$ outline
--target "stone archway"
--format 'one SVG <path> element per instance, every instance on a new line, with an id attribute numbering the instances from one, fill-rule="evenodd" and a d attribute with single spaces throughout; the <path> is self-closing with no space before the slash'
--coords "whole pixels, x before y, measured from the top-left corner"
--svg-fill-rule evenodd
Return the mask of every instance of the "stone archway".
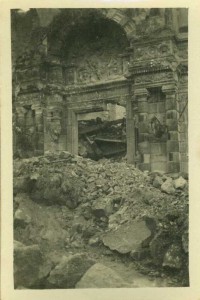
<path id="1" fill-rule="evenodd" d="M 63 93 L 65 98 L 66 116 L 67 119 L 66 124 L 66 143 L 68 151 L 77 154 L 77 134 L 77 115 L 82 111 L 94 109 L 93 111 L 106 109 L 106 103 L 116 103 L 126 105 L 126 101 L 129 94 L 129 84 L 124 75 L 127 71 L 128 63 L 128 53 L 124 53 L 129 46 L 129 42 L 125 31 L 121 24 L 125 25 L 129 22 L 121 12 L 120 14 L 114 10 L 109 11 L 109 16 L 105 15 L 105 12 L 100 12 L 93 10 L 87 17 L 83 15 L 76 24 L 70 24 L 65 32 L 65 28 L 61 31 L 59 22 L 63 23 L 60 18 L 54 26 L 59 28 L 59 36 L 56 37 L 56 44 L 54 36 L 49 38 L 49 55 L 57 59 L 60 63 L 52 67 L 53 76 L 52 77 L 54 82 L 54 74 L 57 74 L 57 79 L 62 77 L 62 84 L 66 90 Z"/>

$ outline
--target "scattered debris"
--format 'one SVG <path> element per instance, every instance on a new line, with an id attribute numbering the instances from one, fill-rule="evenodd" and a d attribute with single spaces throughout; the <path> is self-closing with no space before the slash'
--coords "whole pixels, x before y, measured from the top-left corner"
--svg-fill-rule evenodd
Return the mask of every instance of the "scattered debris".
<path id="1" fill-rule="evenodd" d="M 94 264 L 98 263 L 106 258 L 112 261 L 116 259 L 124 266 L 123 259 L 130 263 L 138 263 L 138 270 L 142 272 L 144 266 L 149 277 L 152 272 L 166 272 L 176 269 L 178 273 L 174 275 L 173 270 L 170 276 L 176 279 L 176 286 L 187 285 L 187 278 L 188 274 L 182 266 L 188 266 L 188 187 L 187 180 L 180 177 L 173 178 L 168 175 L 147 173 L 139 170 L 123 161 L 119 162 L 103 159 L 96 161 L 73 155 L 64 151 L 59 153 L 48 152 L 43 156 L 35 158 L 14 160 L 14 180 L 18 186 L 14 191 L 14 238 L 26 247 L 37 245 L 37 252 L 42 254 L 40 263 L 35 262 L 36 271 L 24 280 L 20 280 L 20 271 L 24 274 L 23 257 L 17 256 L 15 263 L 18 267 L 16 273 L 15 287 L 20 288 L 71 288 L 85 286 L 90 275 L 85 276 Z M 99 273 L 99 278 L 94 277 L 93 286 L 98 286 L 105 284 Z M 116 280 L 115 274 L 107 285 L 114 287 Z M 173 245 L 179 240 L 179 252 Z M 76 272 L 74 264 L 79 266 L 80 270 Z M 183 180 L 187 181 L 183 188 Z M 154 271 L 148 266 L 154 266 Z M 158 283 L 166 285 L 170 283 Z M 119 280 L 119 284 L 124 284 Z"/>
<path id="2" fill-rule="evenodd" d="M 77 282 L 76 288 L 123 288 L 127 288 L 131 286 L 123 280 L 114 270 L 99 263 L 96 263 L 87 271 L 78 283 Z"/>

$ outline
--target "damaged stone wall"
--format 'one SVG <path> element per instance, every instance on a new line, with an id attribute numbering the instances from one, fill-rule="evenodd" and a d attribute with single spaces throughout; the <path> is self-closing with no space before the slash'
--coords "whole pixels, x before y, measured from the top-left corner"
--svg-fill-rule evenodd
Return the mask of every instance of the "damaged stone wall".
<path id="1" fill-rule="evenodd" d="M 54 10 L 32 9 L 26 13 L 22 13 L 18 10 L 12 10 L 13 96 L 14 102 L 13 111 L 16 116 L 17 128 L 27 126 L 18 124 L 24 124 L 26 117 L 26 110 L 28 105 L 35 115 L 34 134 L 38 136 L 38 142 L 34 145 L 32 153 L 36 155 L 49 149 L 58 151 L 66 149 L 73 153 L 78 153 L 78 137 L 77 114 L 105 110 L 106 102 L 126 106 L 127 130 L 127 160 L 133 164 L 137 160 L 141 169 L 146 170 L 154 170 L 158 169 L 169 173 L 183 171 L 187 171 L 187 99 L 187 75 L 185 71 L 187 67 L 187 9 L 61 9 Z M 151 129 L 152 120 L 155 120 L 153 127 L 164 133 L 153 142 Z M 152 100 L 159 91 L 164 95 L 162 100 Z M 15 134 L 27 135 L 21 128 Z M 21 147 L 15 138 L 16 150 Z M 138 131 L 138 140 L 134 134 L 135 127 Z M 22 25 L 26 23 L 29 25 L 22 31 Z M 44 23 L 45 13 L 49 16 Z M 158 152 L 156 157 L 154 150 L 155 146 Z M 152 147 L 152 152 L 149 147 L 149 142 Z"/>

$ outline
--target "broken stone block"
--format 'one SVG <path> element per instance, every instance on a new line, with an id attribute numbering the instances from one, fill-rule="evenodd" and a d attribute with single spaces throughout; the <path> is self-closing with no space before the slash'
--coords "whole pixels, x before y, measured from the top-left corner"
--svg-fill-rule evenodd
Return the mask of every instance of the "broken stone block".
<path id="1" fill-rule="evenodd" d="M 88 242 L 89 245 L 92 246 L 97 246 L 98 245 L 100 241 L 99 237 L 91 237 Z"/>
<path id="2" fill-rule="evenodd" d="M 31 217 L 26 214 L 23 210 L 24 209 L 17 209 L 14 216 L 14 224 L 15 228 L 17 226 L 24 228 L 31 222 Z"/>
<path id="3" fill-rule="evenodd" d="M 182 252 L 181 245 L 176 244 L 172 244 L 168 249 L 164 256 L 163 263 L 163 267 L 168 267 L 177 269 L 181 269 L 183 261 L 182 258 Z"/>
<path id="4" fill-rule="evenodd" d="M 150 251 L 149 248 L 141 248 L 143 247 L 139 248 L 136 250 L 131 251 L 130 253 L 130 257 L 134 259 L 135 260 L 139 261 L 146 258 L 150 255 Z"/>
<path id="5" fill-rule="evenodd" d="M 177 178 L 179 179 L 174 180 L 174 187 L 177 189 L 184 189 L 185 185 L 186 187 L 187 181 L 182 177 Z"/>
<path id="6" fill-rule="evenodd" d="M 95 262 L 84 254 L 75 254 L 77 255 L 72 255 L 69 257 L 63 257 L 60 263 L 51 271 L 49 276 L 47 279 L 47 287 L 45 288 L 74 288 L 76 284 L 81 278 L 84 274 Z"/>
<path id="7" fill-rule="evenodd" d="M 37 283 L 39 278 L 40 278 L 41 269 L 41 265 L 44 263 L 43 258 L 38 245 L 25 246 L 24 244 L 15 241 L 14 244 L 14 282 L 15 288 L 18 288 L 18 286 L 22 286 L 28 288 L 33 286 Z"/>
<path id="8" fill-rule="evenodd" d="M 112 198 L 106 197 L 102 199 L 96 199 L 92 206 L 92 210 L 94 215 L 99 218 L 104 217 L 111 215 L 114 211 L 114 206 Z"/>
<path id="9" fill-rule="evenodd" d="M 180 172 L 179 175 L 185 179 L 188 180 L 189 178 L 188 173 L 184 172 Z"/>
<path id="10" fill-rule="evenodd" d="M 168 177 L 165 182 L 161 185 L 161 191 L 162 191 L 168 194 L 173 194 L 175 193 L 175 189 L 173 183 L 173 179 Z"/>
<path id="11" fill-rule="evenodd" d="M 83 276 L 80 281 L 76 284 L 76 288 L 116 288 L 129 287 L 129 286 L 115 271 L 110 268 L 107 267 L 102 264 L 98 263 L 97 263 L 91 267 Z"/>
<path id="12" fill-rule="evenodd" d="M 153 186 L 156 188 L 160 188 L 163 183 L 163 181 L 161 177 L 160 176 L 156 176 L 153 182 Z"/>
<path id="13" fill-rule="evenodd" d="M 149 245 L 150 249 L 150 253 L 152 257 L 155 264 L 157 265 L 161 265 L 163 261 L 164 256 L 171 243 L 171 239 L 169 235 L 169 234 L 166 233 L 161 231 L 162 232 L 158 232 L 151 241 Z"/>
<path id="14" fill-rule="evenodd" d="M 19 177 L 15 177 L 13 181 L 13 191 L 14 195 L 19 194 L 17 193 L 22 193 L 29 192 L 29 181 L 27 177 L 23 176 L 17 176 Z"/>
<path id="15" fill-rule="evenodd" d="M 104 245 L 109 247 L 111 250 L 115 250 L 123 254 L 136 250 L 151 236 L 151 232 L 146 225 L 145 221 L 132 221 L 127 224 L 121 225 L 118 229 L 114 231 L 114 230 L 107 233 L 103 236 L 103 241 Z"/>

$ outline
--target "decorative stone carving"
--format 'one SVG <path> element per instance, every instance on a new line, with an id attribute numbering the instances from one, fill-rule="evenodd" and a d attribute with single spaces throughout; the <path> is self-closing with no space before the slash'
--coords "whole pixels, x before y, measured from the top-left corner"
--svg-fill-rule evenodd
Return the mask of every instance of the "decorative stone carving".
<path id="1" fill-rule="evenodd" d="M 138 36 L 151 34 L 156 31 L 163 29 L 165 24 L 163 16 L 159 15 L 161 16 L 152 16 L 139 23 L 138 22 L 137 29 L 137 34 Z"/>
<path id="2" fill-rule="evenodd" d="M 188 49 L 187 48 L 183 49 L 185 48 L 181 49 L 180 48 L 178 54 L 180 58 L 185 60 L 188 59 Z"/>
<path id="3" fill-rule="evenodd" d="M 154 135 L 156 138 L 160 138 L 165 134 L 167 133 L 167 127 L 164 123 L 163 125 L 160 120 L 155 116 L 153 117 L 152 117 L 149 123 L 149 133 Z"/>
<path id="4" fill-rule="evenodd" d="M 90 83 L 102 80 L 114 79 L 120 77 L 122 74 L 122 62 L 121 58 L 116 58 L 111 56 L 107 56 L 103 54 L 100 60 L 95 54 L 94 56 L 89 59 L 82 60 L 81 65 L 77 70 L 78 80 L 78 82 L 82 83 L 86 83 L 86 82 Z"/>
<path id="5" fill-rule="evenodd" d="M 20 82 L 24 82 L 32 80 L 39 79 L 40 77 L 40 70 L 38 66 L 34 66 L 36 67 L 31 67 L 26 69 L 22 69 L 18 70 L 16 74 L 17 74 L 17 81 Z"/>
<path id="6" fill-rule="evenodd" d="M 169 43 L 164 42 L 158 45 L 154 45 L 146 46 L 139 47 L 135 49 L 134 58 L 134 60 L 139 60 L 155 58 L 162 57 L 171 54 L 171 51 Z"/>
<path id="7" fill-rule="evenodd" d="M 173 74 L 170 72 L 166 72 L 164 73 L 157 73 L 153 74 L 141 75 L 135 78 L 135 83 L 148 83 L 157 82 L 168 79 L 168 80 L 173 78 Z"/>
<path id="8" fill-rule="evenodd" d="M 50 136 L 52 141 L 56 143 L 58 142 L 61 132 L 61 121 L 58 119 L 53 121 L 48 121 L 47 128 L 47 132 L 48 132 Z"/>
<path id="9" fill-rule="evenodd" d="M 123 72 L 127 69 L 127 65 L 126 61 L 129 59 L 123 55 L 128 44 L 127 39 L 123 36 L 121 36 L 122 33 L 117 31 L 115 27 L 110 31 L 116 35 L 120 36 L 120 41 L 112 38 L 111 34 L 100 34 L 95 38 L 92 36 L 87 38 L 90 40 L 85 40 L 85 37 L 80 36 L 75 39 L 68 50 L 68 52 L 66 60 L 66 64 L 69 64 L 73 61 L 76 70 L 77 80 L 76 84 L 95 83 L 101 81 L 105 81 L 117 79 L 123 77 Z M 74 82 L 69 81 L 65 83 L 70 84 Z"/>

